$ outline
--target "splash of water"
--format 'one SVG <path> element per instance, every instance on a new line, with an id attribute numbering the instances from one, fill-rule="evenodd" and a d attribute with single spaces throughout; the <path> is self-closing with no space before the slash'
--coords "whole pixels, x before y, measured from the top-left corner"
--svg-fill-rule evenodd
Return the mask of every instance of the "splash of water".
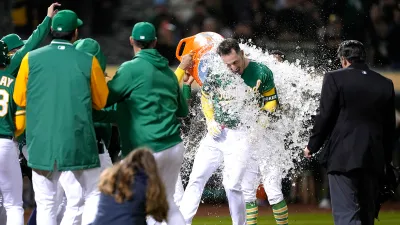
<path id="1" fill-rule="evenodd" d="M 206 66 L 212 70 L 207 79 L 214 79 L 217 75 L 220 80 L 229 84 L 219 91 L 228 99 L 232 99 L 223 106 L 231 116 L 238 118 L 240 122 L 240 128 L 246 132 L 252 147 L 250 153 L 259 162 L 262 169 L 279 168 L 282 178 L 296 170 L 302 158 L 301 153 L 306 144 L 312 123 L 306 121 L 317 111 L 319 94 L 322 83 L 322 77 L 313 67 L 301 66 L 299 60 L 293 63 L 286 61 L 282 63 L 276 61 L 273 56 L 250 44 L 240 44 L 248 59 L 264 64 L 269 67 L 273 73 L 280 105 L 279 109 L 272 114 L 261 111 L 257 101 L 259 94 L 251 90 L 238 75 L 233 74 L 223 63 L 220 57 L 213 51 L 203 57 Z M 184 121 L 183 136 L 186 151 L 182 174 L 183 180 L 187 182 L 190 168 L 200 141 L 206 134 L 205 120 L 201 111 L 200 98 L 200 92 L 196 92 L 192 98 L 190 113 L 190 118 Z M 221 188 L 220 169 L 215 176 L 212 187 Z"/>

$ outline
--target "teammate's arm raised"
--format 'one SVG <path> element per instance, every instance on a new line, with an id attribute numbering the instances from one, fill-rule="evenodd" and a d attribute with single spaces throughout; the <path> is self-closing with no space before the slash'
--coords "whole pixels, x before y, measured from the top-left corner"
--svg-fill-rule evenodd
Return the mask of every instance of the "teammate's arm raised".
<path id="1" fill-rule="evenodd" d="M 176 77 L 177 75 L 178 83 L 180 83 L 185 74 L 185 70 L 186 70 L 191 66 L 192 66 L 194 52 L 191 51 L 190 53 L 183 56 L 180 64 L 175 71 L 175 72 Z"/>
<path id="2" fill-rule="evenodd" d="M 16 78 L 14 90 L 13 97 L 14 100 L 17 105 L 24 108 L 26 107 L 26 96 L 27 86 L 29 71 L 29 54 L 30 53 L 26 54 L 21 63 L 21 65 L 18 74 Z"/>
<path id="3" fill-rule="evenodd" d="M 24 132 L 26 124 L 26 121 L 25 110 L 19 107 L 17 107 L 17 111 L 16 111 L 14 120 L 15 124 L 15 137 L 21 136 L 20 135 Z"/>
<path id="4" fill-rule="evenodd" d="M 96 57 L 93 57 L 92 61 L 91 76 L 91 89 L 92 101 L 92 105 L 94 109 L 99 110 L 105 107 L 107 100 L 107 99 L 109 92 L 105 78 L 103 71 Z"/>
<path id="5" fill-rule="evenodd" d="M 27 53 L 39 47 L 41 43 L 46 38 L 50 31 L 52 18 L 57 12 L 57 10 L 53 10 L 55 6 L 59 6 L 61 5 L 57 3 L 53 3 L 53 4 L 49 6 L 47 15 L 41 24 L 39 24 L 36 30 L 34 30 L 30 37 L 27 40 L 23 46 L 23 47 L 18 50 L 13 56 L 9 66 L 7 70 L 11 75 L 16 76 L 18 72 L 18 69 L 23 58 Z"/>

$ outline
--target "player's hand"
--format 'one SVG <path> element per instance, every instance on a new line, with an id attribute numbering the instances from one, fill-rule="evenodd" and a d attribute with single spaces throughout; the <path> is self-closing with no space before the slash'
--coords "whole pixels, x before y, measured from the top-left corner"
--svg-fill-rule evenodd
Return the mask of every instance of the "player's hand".
<path id="1" fill-rule="evenodd" d="M 51 18 L 55 17 L 54 16 L 58 11 L 58 10 L 54 8 L 62 5 L 60 4 L 56 2 L 56 3 L 51 4 L 48 8 L 48 11 L 47 16 Z"/>
<path id="2" fill-rule="evenodd" d="M 208 133 L 212 135 L 215 139 L 216 138 L 221 134 L 223 128 L 222 128 L 220 124 L 219 124 L 214 120 L 212 120 L 207 122 L 207 127 Z"/>
<path id="3" fill-rule="evenodd" d="M 304 156 L 309 159 L 311 158 L 311 153 L 309 149 L 308 148 L 307 146 L 304 150 Z"/>
<path id="4" fill-rule="evenodd" d="M 190 74 L 186 69 L 185 74 L 183 78 L 184 84 L 189 85 L 189 86 L 193 83 L 194 79 L 194 77 L 190 75 Z"/>
<path id="5" fill-rule="evenodd" d="M 194 53 L 192 50 L 190 53 L 183 56 L 182 57 L 181 62 L 179 66 L 179 68 L 183 69 L 184 70 L 185 70 L 191 67 L 193 62 L 193 57 Z"/>

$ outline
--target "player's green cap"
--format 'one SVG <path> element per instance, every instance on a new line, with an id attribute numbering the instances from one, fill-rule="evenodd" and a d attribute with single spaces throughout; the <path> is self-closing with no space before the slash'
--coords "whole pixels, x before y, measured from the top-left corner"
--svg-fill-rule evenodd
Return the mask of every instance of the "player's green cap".
<path id="1" fill-rule="evenodd" d="M 61 10 L 53 17 L 51 27 L 53 31 L 62 32 L 70 32 L 83 25 L 83 21 L 79 19 L 76 13 L 70 10 Z"/>
<path id="2" fill-rule="evenodd" d="M 132 32 L 132 37 L 134 40 L 141 41 L 152 41 L 157 39 L 156 36 L 156 31 L 154 26 L 153 25 L 153 24 L 146 22 L 139 22 L 134 25 Z"/>
<path id="3" fill-rule="evenodd" d="M 10 51 L 17 48 L 22 47 L 25 43 L 27 41 L 22 40 L 17 34 L 9 34 L 5 36 L 1 39 L 1 40 L 5 42 L 5 43 L 8 47 L 9 52 Z"/>
<path id="4" fill-rule="evenodd" d="M 96 57 L 99 62 L 100 66 L 104 72 L 106 68 L 106 58 L 101 49 L 99 44 L 96 40 L 89 38 L 85 38 L 87 39 L 80 39 L 74 42 L 73 46 L 74 45 L 76 49 L 87 53 L 92 55 Z"/>
<path id="5" fill-rule="evenodd" d="M 10 62 L 10 57 L 8 55 L 8 48 L 5 42 L 0 40 L 0 64 L 2 67 L 6 67 Z"/>

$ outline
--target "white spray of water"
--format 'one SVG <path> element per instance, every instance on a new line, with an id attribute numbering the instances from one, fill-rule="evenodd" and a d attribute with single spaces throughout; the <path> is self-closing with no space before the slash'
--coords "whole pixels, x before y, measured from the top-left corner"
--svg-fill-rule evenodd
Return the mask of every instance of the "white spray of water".
<path id="1" fill-rule="evenodd" d="M 259 94 L 251 90 L 238 75 L 233 74 L 223 63 L 221 59 L 215 52 L 203 57 L 206 61 L 205 65 L 212 71 L 208 79 L 212 79 L 217 75 L 220 80 L 228 85 L 218 91 L 226 98 L 233 100 L 225 102 L 223 106 L 229 115 L 239 119 L 240 123 L 239 128 L 245 131 L 252 146 L 250 153 L 258 160 L 262 169 L 277 168 L 281 171 L 282 179 L 295 169 L 296 163 L 300 162 L 302 149 L 306 146 L 308 135 L 304 135 L 311 129 L 312 123 L 304 123 L 316 112 L 318 105 L 318 98 L 322 83 L 322 76 L 316 73 L 313 67 L 301 67 L 299 59 L 294 63 L 285 62 L 281 63 L 277 62 L 275 58 L 253 45 L 241 44 L 241 48 L 249 59 L 263 64 L 269 67 L 273 73 L 280 105 L 279 109 L 272 114 L 261 111 L 257 101 Z M 200 92 L 192 99 L 190 123 L 187 119 L 184 124 L 184 141 L 186 149 L 185 159 L 183 167 L 183 177 L 187 177 L 199 143 L 206 133 L 205 120 L 201 110 L 199 98 Z M 215 181 L 216 185 L 220 184 L 221 177 L 218 173 Z"/>

